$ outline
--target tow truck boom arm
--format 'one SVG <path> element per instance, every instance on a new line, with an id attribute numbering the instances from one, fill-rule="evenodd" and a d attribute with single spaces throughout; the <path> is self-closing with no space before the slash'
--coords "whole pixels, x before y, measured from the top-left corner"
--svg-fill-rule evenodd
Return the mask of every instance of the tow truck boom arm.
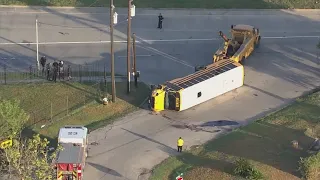
<path id="1" fill-rule="evenodd" d="M 222 31 L 219 31 L 219 36 L 223 38 L 225 42 L 228 42 L 229 40 L 224 34 Z"/>

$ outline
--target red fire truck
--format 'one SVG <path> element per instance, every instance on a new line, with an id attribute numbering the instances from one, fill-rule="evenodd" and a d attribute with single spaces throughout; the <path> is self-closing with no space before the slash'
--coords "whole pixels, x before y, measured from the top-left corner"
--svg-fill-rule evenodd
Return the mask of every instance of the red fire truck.
<path id="1" fill-rule="evenodd" d="M 55 163 L 56 168 L 57 172 L 57 180 L 82 180 L 83 174 L 83 170 L 85 166 L 85 161 L 87 156 L 88 142 L 88 129 L 82 126 L 66 126 L 61 128 L 59 132 L 58 141 L 59 145 L 63 148 L 57 153 L 57 157 Z"/>

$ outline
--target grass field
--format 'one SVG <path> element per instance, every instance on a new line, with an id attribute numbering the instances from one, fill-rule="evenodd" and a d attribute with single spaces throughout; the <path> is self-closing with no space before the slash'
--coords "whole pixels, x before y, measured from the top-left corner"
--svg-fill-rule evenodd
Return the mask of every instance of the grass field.
<path id="1" fill-rule="evenodd" d="M 29 125 L 32 130 L 50 138 L 56 137 L 59 128 L 64 125 L 85 125 L 91 130 L 93 130 L 109 123 L 116 118 L 131 112 L 137 109 L 139 105 L 143 102 L 148 95 L 149 91 L 148 87 L 144 84 L 140 83 L 137 89 L 132 86 L 132 91 L 130 95 L 126 95 L 126 83 L 118 82 L 120 83 L 116 83 L 117 99 L 116 103 L 111 103 L 108 105 L 102 105 L 101 100 L 104 94 L 108 95 L 111 88 L 109 82 L 107 85 L 107 92 L 103 92 L 103 84 L 97 83 L 88 83 L 84 84 L 76 83 L 46 83 L 32 84 L 10 85 L 0 86 L 0 98 L 10 99 L 15 98 L 20 99 L 22 108 L 30 114 Z M 41 129 L 39 128 L 44 124 L 50 124 L 47 122 L 52 122 L 52 124 Z"/>
<path id="2" fill-rule="evenodd" d="M 240 8 L 253 9 L 286 8 L 320 8 L 320 3 L 314 0 L 134 0 L 135 5 L 140 8 L 204 8 L 208 9 L 223 8 Z M 108 6 L 110 1 L 108 0 L 0 0 L 0 4 L 7 5 L 37 5 L 60 6 L 98 6 Z M 118 0 L 114 2 L 116 7 L 127 7 L 127 0 Z"/>
<path id="3" fill-rule="evenodd" d="M 300 175 L 297 170 L 300 157 L 304 157 L 308 155 L 306 151 L 312 142 L 314 137 L 320 137 L 320 91 L 304 98 L 300 98 L 292 105 L 257 121 L 245 127 L 241 128 L 208 143 L 202 146 L 192 147 L 190 151 L 186 152 L 179 156 L 169 158 L 155 168 L 151 180 L 171 180 L 179 173 L 185 173 L 184 179 L 188 180 L 211 179 L 228 180 L 241 179 L 233 175 L 234 164 L 235 160 L 240 157 L 244 158 L 250 161 L 262 172 L 266 179 L 275 180 L 283 180 L 287 179 L 294 180 L 300 179 Z M 300 147 L 297 149 L 290 144 L 294 140 L 298 141 Z"/>

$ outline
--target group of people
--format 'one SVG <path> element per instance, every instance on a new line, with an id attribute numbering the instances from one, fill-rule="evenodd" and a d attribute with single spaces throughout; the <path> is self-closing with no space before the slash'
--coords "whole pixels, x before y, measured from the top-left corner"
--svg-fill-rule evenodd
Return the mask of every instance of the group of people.
<path id="1" fill-rule="evenodd" d="M 42 74 L 46 73 L 46 76 L 47 80 L 56 82 L 58 76 L 59 80 L 61 79 L 64 79 L 64 62 L 60 60 L 59 62 L 57 61 L 52 62 L 50 63 L 46 63 L 47 60 L 45 56 L 44 56 L 40 58 L 40 63 L 42 67 Z M 70 75 L 70 67 L 68 67 L 68 78 Z"/>

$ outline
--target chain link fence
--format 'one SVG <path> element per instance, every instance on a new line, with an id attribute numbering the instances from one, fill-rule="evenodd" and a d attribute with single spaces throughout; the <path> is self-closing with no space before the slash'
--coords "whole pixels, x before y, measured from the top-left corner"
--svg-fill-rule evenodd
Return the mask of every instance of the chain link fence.
<path id="1" fill-rule="evenodd" d="M 102 79 L 109 79 L 110 74 L 104 63 L 97 63 L 96 64 L 80 65 L 65 65 L 60 74 L 58 71 L 57 80 L 63 80 L 76 82 L 91 81 L 99 81 Z M 26 83 L 39 82 L 39 81 L 52 80 L 53 72 L 46 69 L 46 68 L 38 70 L 36 66 L 32 66 L 20 68 L 14 68 L 3 64 L 0 70 L 0 84 Z M 115 74 L 118 77 L 123 77 L 125 76 Z"/>
<path id="2" fill-rule="evenodd" d="M 49 124 L 56 121 L 60 120 L 67 116 L 71 115 L 73 113 L 77 110 L 91 102 L 96 101 L 100 101 L 101 97 L 107 94 L 103 88 L 103 81 L 94 83 L 90 84 L 90 86 L 87 84 L 85 89 L 81 89 L 80 87 L 70 87 L 68 93 L 52 98 L 41 104 L 41 107 L 37 108 L 33 108 L 29 110 L 30 117 L 28 124 L 29 126 L 37 124 L 39 125 L 44 124 Z M 68 84 L 72 86 L 74 84 Z"/>
<path id="3" fill-rule="evenodd" d="M 2 85 L 0 94 L 1 98 L 8 99 L 18 98 L 20 101 L 23 108 L 30 116 L 28 126 L 46 124 L 59 120 L 60 120 L 74 112 L 78 109 L 91 102 L 96 101 L 100 101 L 107 93 L 108 89 L 107 84 L 110 78 L 109 74 L 104 64 L 76 65 L 70 65 L 66 64 L 64 70 L 64 79 L 57 77 L 57 81 L 62 83 L 47 83 L 52 81 L 47 79 L 47 74 L 46 69 L 38 71 L 38 69 L 34 66 L 30 66 L 26 68 L 15 69 L 2 64 L 2 71 L 0 71 L 0 82 Z M 118 76 L 117 81 L 119 81 L 119 77 L 122 78 L 125 76 Z"/>

